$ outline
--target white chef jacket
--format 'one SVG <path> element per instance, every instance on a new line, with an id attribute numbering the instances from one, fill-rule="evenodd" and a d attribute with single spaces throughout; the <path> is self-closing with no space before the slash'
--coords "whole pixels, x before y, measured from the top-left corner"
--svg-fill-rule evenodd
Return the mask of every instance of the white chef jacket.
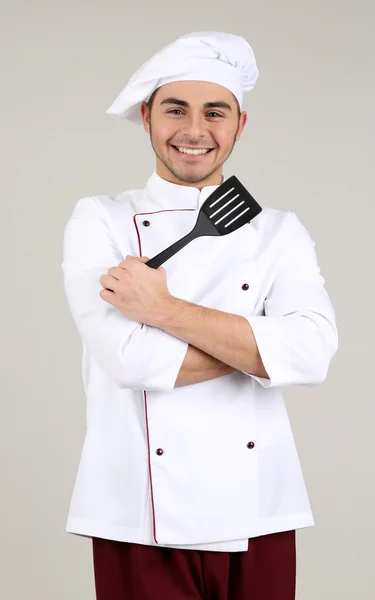
<path id="1" fill-rule="evenodd" d="M 153 172 L 144 189 L 126 191 L 113 198 L 105 195 L 79 198 L 65 227 L 62 269 L 68 305 L 83 343 L 82 374 L 87 403 L 87 430 L 66 524 L 68 533 L 150 545 L 218 551 L 246 551 L 249 537 L 311 526 L 314 522 L 291 428 L 280 388 L 287 386 L 322 384 L 339 343 L 334 313 L 316 257 L 314 242 L 294 212 L 266 208 L 248 224 L 226 236 L 196 238 L 165 263 L 169 293 L 186 301 L 245 317 L 253 331 L 269 380 L 240 370 L 202 383 L 174 387 L 189 344 L 160 329 L 131 320 L 101 298 L 99 278 L 128 255 L 153 257 L 193 229 L 202 203 L 217 186 L 207 186 L 202 189 L 170 183 Z"/>

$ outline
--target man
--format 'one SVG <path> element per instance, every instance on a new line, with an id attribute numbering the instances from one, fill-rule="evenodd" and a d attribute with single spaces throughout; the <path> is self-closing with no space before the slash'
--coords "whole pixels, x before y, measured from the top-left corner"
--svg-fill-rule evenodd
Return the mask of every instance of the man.
<path id="1" fill-rule="evenodd" d="M 144 263 L 193 229 L 202 203 L 223 181 L 222 168 L 246 124 L 246 112 L 242 110 L 243 92 L 253 89 L 259 74 L 251 48 L 242 37 L 214 31 L 185 35 L 156 54 L 138 70 L 107 112 L 143 125 L 156 155 L 156 169 L 143 189 L 126 191 L 113 198 L 106 196 L 80 198 L 65 228 L 63 272 L 68 303 L 83 343 L 83 381 L 88 403 L 88 427 L 67 522 L 67 532 L 92 537 L 97 600 L 291 600 L 295 598 L 295 530 L 314 524 L 295 445 L 280 388 L 289 385 L 316 385 L 323 382 L 338 345 L 335 315 L 320 272 L 312 238 L 294 213 L 265 207 L 251 222 L 226 236 L 195 239 L 156 270 Z"/>

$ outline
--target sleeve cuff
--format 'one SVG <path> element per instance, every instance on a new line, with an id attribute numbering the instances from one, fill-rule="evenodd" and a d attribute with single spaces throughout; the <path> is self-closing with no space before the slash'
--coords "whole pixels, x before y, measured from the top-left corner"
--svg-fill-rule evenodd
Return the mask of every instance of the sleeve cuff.
<path id="1" fill-rule="evenodd" d="M 159 374 L 154 376 L 153 381 L 156 390 L 171 393 L 174 389 L 176 380 L 188 350 L 188 343 L 163 331 L 164 338 L 159 351 L 154 353 L 152 360 L 152 366 L 151 371 Z"/>
<path id="2" fill-rule="evenodd" d="M 189 344 L 156 327 L 143 325 L 135 331 L 127 341 L 127 348 L 122 359 L 126 372 L 126 376 L 121 387 L 170 393 L 173 391 L 178 374 L 187 352 Z"/>
<path id="3" fill-rule="evenodd" d="M 275 317 L 257 316 L 252 316 L 248 317 L 244 315 L 252 329 L 259 353 L 266 371 L 269 376 L 269 379 L 251 374 L 245 371 L 241 371 L 256 380 L 262 387 L 267 388 L 277 387 L 285 385 L 289 374 L 285 371 L 285 366 L 288 361 L 286 356 L 287 350 L 286 345 L 282 343 L 285 333 L 283 326 L 280 323 L 280 319 Z M 283 356 L 279 358 L 277 354 L 279 348 L 283 348 Z"/>

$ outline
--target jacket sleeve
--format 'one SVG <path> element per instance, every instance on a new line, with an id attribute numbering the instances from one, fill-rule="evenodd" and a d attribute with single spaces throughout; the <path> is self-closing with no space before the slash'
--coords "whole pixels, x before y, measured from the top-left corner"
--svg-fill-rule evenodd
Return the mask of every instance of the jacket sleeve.
<path id="1" fill-rule="evenodd" d="M 259 377 L 242 371 L 256 380 L 264 387 L 294 386 L 299 385 L 311 386 L 321 384 L 327 376 L 330 363 L 338 348 L 338 336 L 334 311 L 328 294 L 324 286 L 325 280 L 320 273 L 315 250 L 315 243 L 294 212 L 289 212 L 285 224 L 281 254 L 278 260 L 279 265 L 271 287 L 264 302 L 264 316 L 245 316 L 253 331 L 260 355 L 270 379 Z"/>
<path id="2" fill-rule="evenodd" d="M 132 321 L 122 314 L 113 306 L 102 299 L 99 294 L 102 288 L 99 279 L 111 266 L 116 266 L 124 259 L 117 245 L 104 208 L 95 197 L 87 197 L 79 199 L 65 227 L 63 247 L 63 260 L 61 267 L 63 271 L 65 292 L 72 316 L 81 338 L 89 353 L 103 372 L 121 388 L 172 392 L 181 366 L 185 357 L 188 347 L 187 343 L 159 329 Z"/>

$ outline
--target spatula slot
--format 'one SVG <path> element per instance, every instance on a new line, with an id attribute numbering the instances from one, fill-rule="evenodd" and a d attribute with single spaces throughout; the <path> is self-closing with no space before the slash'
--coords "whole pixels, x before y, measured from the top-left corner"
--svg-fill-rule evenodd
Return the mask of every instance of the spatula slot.
<path id="1" fill-rule="evenodd" d="M 232 203 L 235 199 L 239 197 L 239 194 L 237 194 L 227 202 L 218 208 L 210 217 L 211 218 L 212 218 L 218 213 L 223 210 Z M 210 207 L 211 209 L 211 206 Z"/>
<path id="2" fill-rule="evenodd" d="M 242 201 L 234 207 L 223 215 L 219 220 L 215 221 L 215 225 L 224 219 L 230 214 L 239 208 L 244 202 L 245 201 Z M 212 213 L 214 214 L 210 216 L 211 220 L 214 216 L 214 215 L 218 213 L 220 211 L 216 211 L 216 213 Z"/>
<path id="3" fill-rule="evenodd" d="M 250 207 L 248 207 L 244 210 L 228 223 L 225 224 L 224 227 L 228 227 L 229 226 L 238 219 L 244 214 L 250 210 Z M 240 203 L 243 204 L 243 202 Z M 239 204 L 238 206 L 240 206 Z M 238 208 L 237 206 L 236 208 Z M 227 214 L 226 216 L 228 216 Z"/>

